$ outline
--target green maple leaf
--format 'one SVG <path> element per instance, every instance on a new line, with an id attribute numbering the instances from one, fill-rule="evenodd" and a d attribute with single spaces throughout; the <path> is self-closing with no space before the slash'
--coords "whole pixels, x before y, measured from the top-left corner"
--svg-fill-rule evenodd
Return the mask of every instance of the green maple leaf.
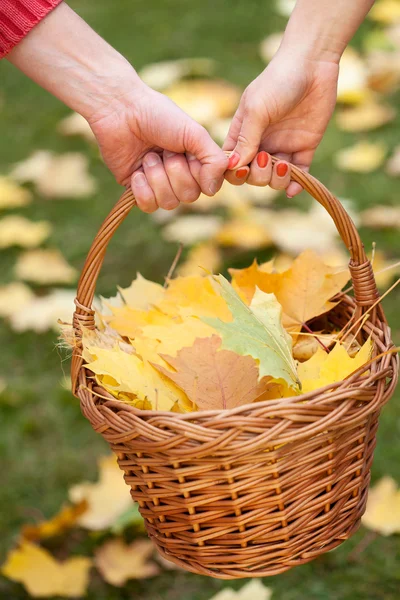
<path id="1" fill-rule="evenodd" d="M 218 331 L 222 337 L 222 348 L 233 351 L 240 355 L 250 355 L 259 362 L 259 378 L 268 376 L 286 381 L 289 386 L 297 390 L 301 389 L 301 384 L 297 374 L 296 364 L 292 355 L 292 343 L 290 335 L 284 330 L 281 321 L 282 309 L 274 295 L 263 292 L 257 288 L 251 305 L 247 306 L 241 299 L 232 286 L 223 276 L 221 275 L 213 277 L 220 287 L 221 296 L 225 299 L 233 317 L 233 322 L 225 322 L 217 318 L 202 317 L 203 321 Z"/>

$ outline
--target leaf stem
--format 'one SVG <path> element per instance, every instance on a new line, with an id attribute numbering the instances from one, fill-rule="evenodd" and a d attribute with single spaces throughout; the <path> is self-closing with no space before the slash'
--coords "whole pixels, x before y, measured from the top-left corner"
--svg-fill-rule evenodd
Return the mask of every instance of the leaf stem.
<path id="1" fill-rule="evenodd" d="M 302 325 L 306 331 L 314 335 L 314 336 L 316 340 L 326 353 L 329 354 L 330 352 L 329 348 L 316 336 L 309 326 L 305 323 L 302 324 Z"/>

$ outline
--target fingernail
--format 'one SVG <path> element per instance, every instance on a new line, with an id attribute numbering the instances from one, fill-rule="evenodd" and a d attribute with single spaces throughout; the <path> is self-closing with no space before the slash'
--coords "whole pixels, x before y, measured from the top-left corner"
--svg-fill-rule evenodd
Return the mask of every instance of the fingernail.
<path id="1" fill-rule="evenodd" d="M 176 153 L 171 151 L 166 150 L 165 149 L 164 154 L 166 158 L 172 157 L 176 155 Z"/>
<path id="2" fill-rule="evenodd" d="M 213 195 L 215 195 L 217 193 L 218 187 L 218 182 L 216 181 L 212 181 L 210 184 L 209 188 L 209 192 Z"/>
<path id="3" fill-rule="evenodd" d="M 276 170 L 277 174 L 280 177 L 285 177 L 288 171 L 288 165 L 285 163 L 279 163 L 277 166 Z"/>
<path id="4" fill-rule="evenodd" d="M 240 159 L 240 155 L 238 153 L 234 152 L 230 155 L 228 165 L 228 169 L 233 169 L 238 163 Z"/>
<path id="5" fill-rule="evenodd" d="M 186 153 L 186 156 L 188 161 L 192 161 L 197 160 L 196 156 L 190 153 Z"/>
<path id="6" fill-rule="evenodd" d="M 247 176 L 248 172 L 249 171 L 245 168 L 241 168 L 243 169 L 238 169 L 235 174 L 238 179 L 242 179 Z"/>
<path id="7" fill-rule="evenodd" d="M 261 151 L 257 156 L 257 163 L 260 168 L 265 168 L 268 164 L 269 160 L 269 156 L 267 152 L 263 151 Z"/>
<path id="8" fill-rule="evenodd" d="M 154 166 L 160 163 L 161 161 L 161 159 L 158 154 L 147 154 L 144 160 L 147 166 Z"/>
<path id="9" fill-rule="evenodd" d="M 138 173 L 133 177 L 133 180 L 136 186 L 141 186 L 139 187 L 146 185 L 147 181 L 147 179 L 146 177 L 142 172 Z"/>

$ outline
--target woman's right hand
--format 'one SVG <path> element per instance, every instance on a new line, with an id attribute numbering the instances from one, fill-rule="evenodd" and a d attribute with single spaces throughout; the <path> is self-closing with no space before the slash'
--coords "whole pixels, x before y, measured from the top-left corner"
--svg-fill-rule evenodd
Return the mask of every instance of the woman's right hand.
<path id="1" fill-rule="evenodd" d="M 197 200 L 201 192 L 212 197 L 221 187 L 228 162 L 225 154 L 204 128 L 192 119 L 167 97 L 149 88 L 134 74 L 130 85 L 126 84 L 126 91 L 112 97 L 110 102 L 88 118 L 89 123 L 97 139 L 105 162 L 120 184 L 125 185 L 130 184 L 140 209 L 149 213 L 154 212 L 159 207 L 169 210 L 176 208 L 181 203 L 190 203 Z"/>

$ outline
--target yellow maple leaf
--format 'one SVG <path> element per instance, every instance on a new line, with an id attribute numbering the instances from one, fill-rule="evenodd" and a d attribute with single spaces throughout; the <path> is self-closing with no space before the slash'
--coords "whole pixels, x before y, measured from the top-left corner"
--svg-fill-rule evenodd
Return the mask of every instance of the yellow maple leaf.
<path id="1" fill-rule="evenodd" d="M 394 479 L 388 476 L 384 476 L 369 492 L 366 510 L 362 520 L 364 526 L 383 535 L 388 536 L 396 533 L 400 533 L 400 491 L 398 486 Z"/>
<path id="2" fill-rule="evenodd" d="M 86 500 L 84 500 L 73 506 L 67 505 L 63 507 L 55 516 L 48 520 L 41 522 L 36 525 L 25 525 L 22 527 L 21 534 L 25 540 L 34 541 L 52 537 L 59 535 L 72 527 L 76 524 L 79 517 L 87 510 L 88 506 Z"/>
<path id="3" fill-rule="evenodd" d="M 116 538 L 108 541 L 95 551 L 95 565 L 100 572 L 104 580 L 108 583 L 115 586 L 123 586 L 130 579 L 142 579 L 154 576 L 160 572 L 160 568 L 153 562 L 148 562 L 149 557 L 154 553 L 155 548 L 150 540 L 137 540 L 131 544 L 126 544 L 121 538 Z"/>
<path id="4" fill-rule="evenodd" d="M 224 299 L 217 293 L 212 284 L 209 276 L 205 277 L 199 276 L 193 276 L 189 277 L 178 277 L 170 281 L 163 300 L 158 306 L 164 313 L 177 315 L 177 307 L 191 309 L 186 312 L 192 316 L 215 316 L 225 320 L 231 319 L 231 314 Z"/>
<path id="5" fill-rule="evenodd" d="M 0 209 L 12 208 L 25 206 L 30 203 L 32 199 L 32 195 L 30 191 L 19 186 L 12 180 L 2 176 L 0 176 Z"/>
<path id="6" fill-rule="evenodd" d="M 128 306 L 134 309 L 141 311 L 148 310 L 161 301 L 164 295 L 165 291 L 162 285 L 159 284 L 146 279 L 139 273 L 137 273 L 137 277 L 128 288 L 118 288 L 120 293 Z"/>
<path id="7" fill-rule="evenodd" d="M 52 228 L 50 223 L 46 221 L 40 221 L 34 222 L 29 220 L 24 217 L 17 215 L 10 215 L 0 220 L 0 248 L 6 248 L 12 246 L 19 246 L 27 248 L 32 248 L 40 245 L 43 241 L 47 239 L 50 234 Z"/>
<path id="8" fill-rule="evenodd" d="M 62 562 L 55 560 L 48 551 L 28 541 L 23 541 L 18 548 L 10 552 L 1 570 L 4 576 L 14 581 L 22 583 L 30 596 L 37 598 L 55 596 L 70 598 L 82 597 L 85 593 L 88 585 L 89 571 L 92 565 L 91 559 L 84 557 L 74 557 Z"/>
<path id="9" fill-rule="evenodd" d="M 113 316 L 106 319 L 110 326 L 121 335 L 133 339 L 142 331 L 143 327 L 148 325 L 167 326 L 172 322 L 181 322 L 179 315 L 174 316 L 167 315 L 157 308 L 149 310 L 139 310 L 126 306 L 112 308 Z"/>
<path id="10" fill-rule="evenodd" d="M 180 276 L 193 276 L 200 275 L 201 277 L 205 277 L 207 272 L 216 272 L 220 267 L 222 260 L 221 252 L 215 244 L 211 242 L 204 242 L 192 248 L 191 248 L 185 261 L 179 266 L 177 271 Z"/>
<path id="11" fill-rule="evenodd" d="M 202 338 L 209 337 L 216 332 L 214 328 L 208 325 L 196 317 L 186 317 L 182 323 L 175 324 L 168 326 L 156 326 L 150 325 L 142 328 L 143 338 L 153 340 L 157 342 L 155 348 L 156 352 L 175 356 L 178 350 L 186 346 L 191 346 L 197 338 Z"/>
<path id="12" fill-rule="evenodd" d="M 78 518 L 77 523 L 82 527 L 93 531 L 106 529 L 112 525 L 116 520 L 120 516 L 130 508 L 132 502 L 128 486 L 124 483 L 123 474 L 118 465 L 115 457 L 112 455 L 101 457 L 98 462 L 99 470 L 99 479 L 97 483 L 85 482 L 73 486 L 69 491 L 69 496 L 71 501 L 77 504 L 83 501 L 87 502 L 87 510 Z"/>
<path id="13" fill-rule="evenodd" d="M 308 360 L 298 365 L 298 374 L 302 384 L 302 391 L 305 393 L 310 392 L 330 384 L 341 381 L 355 371 L 369 360 L 372 352 L 372 340 L 368 339 L 354 357 L 349 356 L 345 346 L 337 343 L 329 354 L 325 352 L 322 348 L 318 348 L 317 352 Z"/>
<path id="14" fill-rule="evenodd" d="M 270 600 L 272 596 L 272 590 L 264 586 L 264 585 L 260 580 L 254 579 L 244 585 L 238 590 L 229 587 L 224 589 L 212 597 L 210 600 Z"/>
<path id="15" fill-rule="evenodd" d="M 378 0 L 375 4 L 371 9 L 369 13 L 369 18 L 380 23 L 385 24 L 389 24 L 396 23 L 400 21 L 400 4 L 399 0 Z"/>
<path id="16" fill-rule="evenodd" d="M 387 148 L 385 144 L 381 142 L 373 142 L 361 141 L 350 147 L 342 149 L 336 153 L 335 159 L 336 165 L 340 170 L 361 173 L 367 173 L 377 170 L 383 163 L 387 152 Z"/>
<path id="17" fill-rule="evenodd" d="M 68 264 L 66 260 L 60 252 L 54 249 L 36 249 L 32 250 L 28 250 L 19 256 L 15 266 L 15 271 L 17 278 L 45 285 L 56 283 L 70 283 L 75 281 L 77 274 L 76 270 Z"/>
<path id="18" fill-rule="evenodd" d="M 134 354 L 128 354 L 117 345 L 111 349 L 95 347 L 89 348 L 90 354 L 96 358 L 85 366 L 98 376 L 98 381 L 104 388 L 112 393 L 119 392 L 133 394 L 140 400 L 148 400 L 154 409 L 168 411 L 172 409 L 180 394 L 175 385 L 160 373 L 146 360 Z"/>

